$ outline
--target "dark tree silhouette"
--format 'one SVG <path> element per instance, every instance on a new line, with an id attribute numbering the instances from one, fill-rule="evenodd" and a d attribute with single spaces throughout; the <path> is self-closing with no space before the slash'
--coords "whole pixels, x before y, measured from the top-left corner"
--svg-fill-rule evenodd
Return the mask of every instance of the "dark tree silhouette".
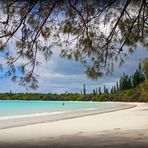
<path id="1" fill-rule="evenodd" d="M 84 83 L 83 86 L 83 94 L 86 95 L 86 87 Z"/>
<path id="2" fill-rule="evenodd" d="M 148 0 L 105 0 L 32 0 L 24 0 L 20 1 L 12 0 L 1 0 L 0 3 L 0 51 L 4 58 L 0 62 L 0 68 L 7 67 L 4 71 L 4 76 L 10 76 L 14 81 L 18 81 L 21 85 L 33 88 L 37 88 L 37 79 L 34 70 L 41 60 L 37 59 L 38 54 L 43 54 L 47 61 L 55 48 L 61 50 L 61 56 L 69 59 L 71 58 L 82 62 L 86 67 L 86 72 L 89 77 L 96 79 L 106 73 L 112 72 L 114 63 L 116 62 L 122 63 L 124 58 L 127 54 L 126 46 L 132 53 L 138 42 L 147 47 L 148 45 L 147 39 L 148 29 Z M 20 58 L 23 59 L 23 63 L 18 62 Z M 10 51 L 10 46 L 12 46 L 14 51 Z"/>
<path id="3" fill-rule="evenodd" d="M 142 67 L 141 68 L 141 63 L 140 63 L 138 68 L 134 74 L 132 76 L 132 83 L 133 87 L 135 87 L 139 85 L 141 83 L 145 81 L 144 73 Z"/>
<path id="4" fill-rule="evenodd" d="M 147 79 L 148 81 L 148 58 L 145 58 L 143 61 L 143 69 L 146 81 Z"/>
<path id="5" fill-rule="evenodd" d="M 102 94 L 100 85 L 99 88 L 99 94 Z"/>

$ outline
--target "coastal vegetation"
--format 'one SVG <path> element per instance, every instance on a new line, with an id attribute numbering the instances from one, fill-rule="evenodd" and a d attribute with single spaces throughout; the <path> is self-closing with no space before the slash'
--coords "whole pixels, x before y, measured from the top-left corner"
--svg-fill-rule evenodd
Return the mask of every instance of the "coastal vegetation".
<path id="1" fill-rule="evenodd" d="M 148 81 L 145 81 L 137 87 L 126 90 L 113 93 L 109 93 L 95 94 L 95 95 L 92 93 L 84 95 L 84 94 L 77 93 L 59 94 L 54 94 L 50 93 L 46 94 L 38 93 L 0 93 L 0 100 L 38 100 L 51 101 L 49 100 L 56 101 L 119 101 L 136 102 L 148 102 Z"/>
<path id="2" fill-rule="evenodd" d="M 112 87 L 110 91 L 108 89 L 105 85 L 104 88 L 104 89 L 101 93 L 101 87 L 96 88 L 92 90 L 92 93 L 86 93 L 86 86 L 84 83 L 80 93 L 72 93 L 54 94 L 50 93 L 46 94 L 38 93 L 12 93 L 12 91 L 11 91 L 8 93 L 1 93 L 0 95 L 0 99 L 3 100 L 40 100 L 51 101 L 49 100 L 58 101 L 115 101 L 138 102 L 148 102 L 148 58 L 145 58 L 142 63 L 140 63 L 137 69 L 134 74 L 130 76 L 124 73 L 123 74 L 118 82 Z"/>

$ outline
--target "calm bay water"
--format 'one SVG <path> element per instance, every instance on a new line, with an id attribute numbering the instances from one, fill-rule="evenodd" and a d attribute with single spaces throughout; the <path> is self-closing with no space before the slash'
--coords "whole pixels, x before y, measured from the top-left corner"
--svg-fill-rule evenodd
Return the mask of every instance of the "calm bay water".
<path id="1" fill-rule="evenodd" d="M 0 129 L 26 125 L 31 124 L 41 123 L 55 121 L 79 117 L 101 113 L 120 109 L 124 109 L 128 107 L 132 107 L 129 105 L 121 103 L 107 102 L 90 102 L 62 101 L 15 101 L 11 101 L 7 100 L 9 101 L 0 101 Z"/>
<path id="2" fill-rule="evenodd" d="M 101 111 L 104 110 L 115 108 L 119 106 L 120 105 L 115 103 L 93 102 L 84 102 L 66 101 L 0 101 L 0 117 L 13 116 L 30 115 L 39 113 L 40 114 L 49 113 L 64 112 L 72 111 L 91 110 L 96 109 Z"/>

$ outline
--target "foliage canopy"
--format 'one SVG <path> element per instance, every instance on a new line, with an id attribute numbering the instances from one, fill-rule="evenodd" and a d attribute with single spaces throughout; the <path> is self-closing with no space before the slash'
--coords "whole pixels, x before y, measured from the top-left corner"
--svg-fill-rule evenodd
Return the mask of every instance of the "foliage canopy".
<path id="1" fill-rule="evenodd" d="M 34 71 L 37 65 L 39 65 L 39 59 L 37 59 L 37 55 L 42 53 L 47 61 L 53 52 L 54 48 L 61 51 L 61 56 L 70 59 L 74 59 L 82 62 L 85 66 L 87 75 L 92 78 L 96 79 L 105 73 L 109 73 L 113 71 L 113 67 L 116 60 L 120 65 L 123 61 L 123 57 L 127 55 L 128 51 L 133 52 L 138 43 L 142 43 L 146 48 L 148 45 L 148 0 L 105 0 L 43 0 L 45 1 L 37 0 L 21 0 L 23 1 L 9 0 L 7 1 L 3 0 L 0 3 L 0 50 L 6 62 L 1 61 L 0 66 L 2 69 L 6 63 L 8 71 L 5 72 L 5 76 L 10 76 L 15 81 L 19 82 L 19 84 L 32 88 L 37 88 L 37 80 Z M 23 63 L 18 62 L 20 58 L 23 59 Z M 12 52 L 9 47 L 14 45 Z M 18 70 L 20 71 L 18 75 Z"/>

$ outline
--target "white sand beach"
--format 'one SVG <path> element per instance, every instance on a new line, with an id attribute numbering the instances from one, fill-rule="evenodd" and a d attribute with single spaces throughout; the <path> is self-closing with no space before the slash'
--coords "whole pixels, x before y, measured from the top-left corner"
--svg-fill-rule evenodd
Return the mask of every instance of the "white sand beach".
<path id="1" fill-rule="evenodd" d="M 70 147 L 86 147 L 90 148 L 97 147 L 133 147 L 133 148 L 137 147 L 141 148 L 142 147 L 148 147 L 148 103 L 129 103 L 132 104 L 136 104 L 137 106 L 133 108 L 105 113 L 87 116 L 57 121 L 45 123 L 35 124 L 18 127 L 9 128 L 0 130 L 0 147 L 30 147 Z"/>

